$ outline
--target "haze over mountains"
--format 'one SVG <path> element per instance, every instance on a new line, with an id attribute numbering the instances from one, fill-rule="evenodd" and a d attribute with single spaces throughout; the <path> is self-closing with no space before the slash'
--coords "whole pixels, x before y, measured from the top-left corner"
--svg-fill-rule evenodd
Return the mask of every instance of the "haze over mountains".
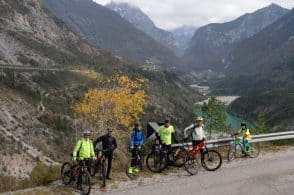
<path id="1" fill-rule="evenodd" d="M 175 31 L 170 32 L 157 27 L 149 17 L 139 8 L 133 5 L 126 3 L 118 3 L 112 2 L 108 4 L 107 3 L 106 7 L 118 13 L 122 17 L 124 18 L 132 24 L 137 28 L 146 33 L 151 37 L 174 52 L 178 56 L 183 55 L 184 51 L 187 46 L 188 42 L 195 30 L 195 27 L 190 27 L 186 26 L 181 28 L 175 29 Z"/>
<path id="2" fill-rule="evenodd" d="M 150 64 L 161 65 L 167 67 L 171 67 L 179 64 L 178 58 L 170 50 L 153 39 L 143 32 L 134 27 L 134 26 L 114 12 L 105 7 L 95 3 L 91 0 L 44 0 L 43 5 L 47 8 L 73 30 L 77 34 L 85 40 L 86 40 L 91 44 L 111 52 L 116 55 L 119 55 L 130 59 L 136 62 L 144 64 Z"/>
<path id="3" fill-rule="evenodd" d="M 270 6 L 263 8 L 252 13 L 246 14 L 240 17 L 235 20 L 229 22 L 216 24 L 209 24 L 198 29 L 194 35 L 187 50 L 185 52 L 183 59 L 190 69 L 210 69 L 223 71 L 227 64 L 228 57 L 235 43 L 244 39 L 252 36 L 288 12 L 289 10 L 283 8 L 275 4 L 271 4 Z"/>

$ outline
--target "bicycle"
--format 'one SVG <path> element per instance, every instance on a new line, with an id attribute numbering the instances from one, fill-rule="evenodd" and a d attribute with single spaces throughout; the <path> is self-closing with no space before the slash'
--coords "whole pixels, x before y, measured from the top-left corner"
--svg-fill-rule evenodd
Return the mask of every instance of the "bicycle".
<path id="1" fill-rule="evenodd" d="M 87 159 L 79 161 L 81 164 L 76 163 L 72 165 L 70 162 L 67 162 L 63 163 L 61 170 L 61 177 L 63 184 L 68 185 L 76 180 L 77 188 L 82 191 L 82 194 L 89 194 L 91 190 L 91 177 L 87 169 L 87 167 L 85 161 Z M 79 180 L 81 180 L 80 183 L 79 182 L 78 184 Z"/>
<path id="2" fill-rule="evenodd" d="M 102 187 L 105 187 L 106 185 L 106 160 L 105 155 L 104 153 L 108 150 L 95 149 L 95 153 L 97 158 L 91 162 L 91 165 L 90 174 L 93 178 L 95 175 L 95 174 L 99 172 L 100 181 L 101 179 L 102 181 Z"/>
<path id="3" fill-rule="evenodd" d="M 173 150 L 170 152 L 166 149 L 164 149 L 162 143 L 161 145 L 157 139 L 154 145 L 153 144 L 152 151 L 147 155 L 146 159 L 146 163 L 147 167 L 151 172 L 155 172 L 158 173 L 163 171 L 168 165 L 171 166 L 179 167 L 183 166 L 185 162 L 184 159 L 186 159 L 180 156 L 185 155 L 184 150 L 186 150 L 182 147 L 174 148 L 170 149 Z"/>
<path id="4" fill-rule="evenodd" d="M 236 136 L 232 136 L 234 137 L 233 143 L 229 149 L 228 152 L 228 161 L 231 161 L 237 157 L 238 150 L 239 151 L 240 151 L 244 154 L 249 156 L 251 158 L 255 158 L 259 155 L 260 151 L 260 148 L 259 143 L 257 143 L 247 142 L 245 149 L 244 146 L 242 142 L 242 138 Z"/>
<path id="5" fill-rule="evenodd" d="M 187 149 L 185 157 L 185 162 L 184 166 L 186 171 L 191 175 L 193 175 L 197 174 L 200 167 L 197 157 L 201 149 L 205 150 L 201 154 L 201 163 L 202 167 L 208 171 L 214 171 L 220 168 L 222 164 L 222 158 L 220 154 L 220 153 L 215 150 L 206 148 L 206 144 L 205 141 L 201 141 L 198 145 L 194 146 L 187 146 Z"/>
<path id="6" fill-rule="evenodd" d="M 131 160 L 126 166 L 126 172 L 127 176 L 131 179 L 135 179 L 141 174 L 139 173 L 143 171 L 144 159 L 144 151 L 141 147 L 140 150 L 138 146 L 135 146 L 132 150 L 133 153 L 134 151 L 134 158 L 132 154 L 132 156 Z M 133 163 L 137 166 L 131 166 L 132 164 Z"/>

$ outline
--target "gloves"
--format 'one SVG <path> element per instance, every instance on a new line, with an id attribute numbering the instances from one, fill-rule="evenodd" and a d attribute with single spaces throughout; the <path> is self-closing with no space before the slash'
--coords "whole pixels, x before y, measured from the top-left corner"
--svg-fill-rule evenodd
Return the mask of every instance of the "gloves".
<path id="1" fill-rule="evenodd" d="M 97 160 L 97 157 L 95 156 L 91 158 L 94 160 Z"/>
<path id="2" fill-rule="evenodd" d="M 134 147 L 132 144 L 130 147 L 131 151 Z"/>
<path id="3" fill-rule="evenodd" d="M 76 157 L 74 155 L 72 158 L 72 161 L 76 162 L 74 161 L 76 161 Z"/>
<path id="4" fill-rule="evenodd" d="M 141 146 L 138 146 L 139 151 L 141 148 Z"/>

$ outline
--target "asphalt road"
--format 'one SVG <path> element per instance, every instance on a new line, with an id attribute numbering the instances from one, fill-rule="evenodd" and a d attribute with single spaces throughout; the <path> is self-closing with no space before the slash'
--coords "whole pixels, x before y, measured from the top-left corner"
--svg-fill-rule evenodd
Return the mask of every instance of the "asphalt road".
<path id="1" fill-rule="evenodd" d="M 196 176 L 189 176 L 185 173 L 177 173 L 169 175 L 158 175 L 149 181 L 139 185 L 124 185 L 120 186 L 116 189 L 109 192 L 102 192 L 99 190 L 92 190 L 93 194 L 118 195 L 158 195 L 156 194 L 165 195 L 163 194 L 174 195 L 194 194 L 201 195 L 233 195 L 237 194 L 240 195 L 244 194 L 249 195 L 294 195 L 294 149 L 292 148 L 286 151 L 281 151 L 276 153 L 262 154 L 256 159 L 242 158 L 229 163 L 225 161 L 221 169 L 215 172 L 200 171 Z"/>

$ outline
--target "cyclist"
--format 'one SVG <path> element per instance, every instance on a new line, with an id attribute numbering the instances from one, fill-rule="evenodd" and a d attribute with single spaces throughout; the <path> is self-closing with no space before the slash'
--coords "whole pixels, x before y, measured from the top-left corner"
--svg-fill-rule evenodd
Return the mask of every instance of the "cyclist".
<path id="1" fill-rule="evenodd" d="M 73 155 L 73 159 L 71 159 L 75 162 L 78 158 L 79 162 L 79 165 L 82 166 L 84 160 L 85 165 L 86 165 L 89 172 L 90 172 L 91 159 L 96 159 L 95 152 L 94 154 L 94 149 L 92 141 L 90 140 L 91 132 L 87 130 L 83 132 L 83 138 L 82 138 L 79 140 L 77 142 L 74 148 L 72 155 Z M 80 185 L 81 183 L 81 179 L 82 179 L 79 174 L 78 179 L 78 183 L 77 181 L 78 189 L 82 188 L 81 187 Z"/>
<path id="2" fill-rule="evenodd" d="M 139 171 L 137 167 L 136 160 L 136 155 L 141 149 L 142 145 L 144 141 L 144 135 L 142 131 L 142 127 L 141 123 L 138 122 L 134 124 L 134 128 L 131 135 L 130 148 L 132 152 L 132 158 L 131 165 L 128 170 L 128 173 L 138 172 Z"/>
<path id="3" fill-rule="evenodd" d="M 242 143 L 245 150 L 246 151 L 247 151 L 249 146 L 248 143 L 252 138 L 251 137 L 250 131 L 247 127 L 245 122 L 242 122 L 241 125 L 241 129 L 240 129 L 237 131 L 232 133 L 231 135 L 233 136 L 241 134 L 242 136 Z M 246 155 L 243 151 L 241 152 L 245 155 Z"/>
<path id="4" fill-rule="evenodd" d="M 107 130 L 107 134 L 101 136 L 97 138 L 95 142 L 94 143 L 94 148 L 96 147 L 97 143 L 102 142 L 102 147 L 104 151 L 105 149 L 105 156 L 107 159 L 107 168 L 106 179 L 111 180 L 110 175 L 110 173 L 112 165 L 113 153 L 116 148 L 117 148 L 117 144 L 116 140 L 114 136 L 112 136 L 112 128 L 108 127 Z"/>
<path id="5" fill-rule="evenodd" d="M 184 135 L 185 139 L 187 139 L 189 134 L 187 133 L 190 131 L 192 131 L 192 142 L 193 146 L 197 146 L 198 145 L 205 140 L 205 134 L 203 126 L 203 118 L 202 116 L 198 116 L 197 118 L 196 116 L 195 122 L 189 126 L 184 129 Z M 204 150 L 203 148 L 200 149 L 201 157 L 202 158 L 203 158 Z"/>
<path id="6" fill-rule="evenodd" d="M 156 132 L 157 137 L 162 145 L 164 151 L 167 151 L 168 156 L 171 152 L 171 146 L 173 134 L 175 131 L 173 126 L 171 125 L 170 124 L 170 119 L 166 119 L 164 122 L 164 124 L 157 129 Z"/>

